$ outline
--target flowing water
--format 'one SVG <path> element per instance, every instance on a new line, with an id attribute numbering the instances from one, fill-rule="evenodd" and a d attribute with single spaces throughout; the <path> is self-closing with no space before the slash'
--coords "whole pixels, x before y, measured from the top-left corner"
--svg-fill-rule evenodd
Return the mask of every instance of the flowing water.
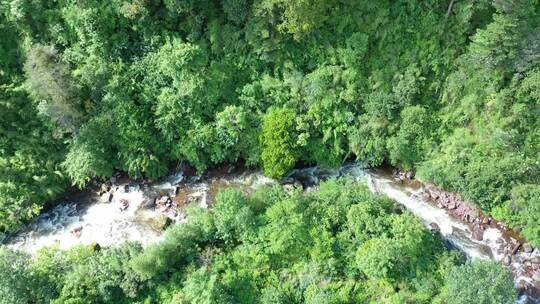
<path id="1" fill-rule="evenodd" d="M 274 181 L 256 172 L 249 172 L 202 180 L 198 177 L 186 179 L 181 172 L 168 177 L 161 182 L 150 185 L 129 183 L 129 181 L 113 185 L 113 193 L 111 202 L 107 202 L 95 193 L 89 192 L 82 196 L 78 196 L 78 201 L 69 201 L 60 204 L 51 210 L 42 214 L 16 235 L 8 237 L 6 241 L 8 246 L 34 254 L 42 247 L 56 245 L 63 249 L 67 249 L 77 245 L 97 243 L 101 246 L 110 246 L 126 241 L 137 241 L 145 245 L 160 240 L 163 234 L 164 218 L 168 217 L 177 222 L 185 221 L 185 206 L 179 203 L 176 208 L 160 208 L 160 206 L 149 206 L 145 204 L 163 195 L 170 195 L 173 201 L 183 199 L 198 204 L 206 209 L 221 188 L 228 187 L 242 188 L 247 191 L 266 185 L 274 184 Z M 173 198 L 178 185 L 180 194 Z"/>
<path id="2" fill-rule="evenodd" d="M 177 221 L 185 221 L 184 205 L 196 203 L 207 208 L 212 202 L 217 192 L 224 187 L 234 187 L 249 191 L 262 186 L 275 184 L 278 182 L 265 177 L 260 172 L 245 172 L 233 174 L 222 174 L 204 179 L 196 178 L 187 179 L 180 173 L 173 175 L 161 182 L 151 185 L 119 183 L 110 203 L 104 203 L 96 194 L 90 194 L 83 200 L 63 203 L 38 217 L 21 232 L 7 239 L 8 246 L 26 251 L 33 254 L 40 248 L 57 244 L 61 248 L 67 249 L 78 244 L 98 243 L 102 246 L 108 246 L 127 241 L 137 241 L 145 245 L 159 240 L 162 236 L 163 231 L 160 223 L 165 216 Z M 490 259 L 501 260 L 503 257 L 498 250 L 505 241 L 503 232 L 496 228 L 489 228 L 485 231 L 483 241 L 474 240 L 471 227 L 440 208 L 422 198 L 422 186 L 417 184 L 407 184 L 393 178 L 387 171 L 366 169 L 359 165 L 348 165 L 336 170 L 315 167 L 295 170 L 283 182 L 299 182 L 305 187 L 314 187 L 322 180 L 347 176 L 366 183 L 373 192 L 384 194 L 404 206 L 423 221 L 429 227 L 437 226 L 444 240 L 452 247 L 461 251 L 470 259 Z M 163 195 L 172 195 L 176 208 L 163 208 L 145 205 L 149 200 Z M 516 277 L 516 284 L 523 286 L 533 283 L 522 271 L 519 265 L 511 265 Z M 540 302 L 524 295 L 519 303 L 540 303 Z M 538 249 L 533 253 L 540 256 Z"/>

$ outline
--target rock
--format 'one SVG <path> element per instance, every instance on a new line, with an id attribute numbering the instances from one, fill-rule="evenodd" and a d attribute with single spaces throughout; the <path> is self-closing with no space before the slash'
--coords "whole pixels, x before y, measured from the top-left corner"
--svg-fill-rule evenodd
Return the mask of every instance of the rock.
<path id="1" fill-rule="evenodd" d="M 117 181 L 117 177 L 115 176 L 113 176 L 109 179 L 110 183 L 115 184 Z"/>
<path id="2" fill-rule="evenodd" d="M 175 186 L 174 191 L 174 195 L 176 196 L 180 193 L 181 187 L 179 186 Z"/>
<path id="3" fill-rule="evenodd" d="M 82 234 L 82 230 L 83 228 L 84 227 L 80 226 L 78 227 L 77 227 L 71 230 L 72 236 L 73 234 L 76 238 L 80 238 Z"/>
<path id="4" fill-rule="evenodd" d="M 534 257 L 531 259 L 531 263 L 534 264 L 539 264 L 540 266 L 540 257 Z"/>
<path id="5" fill-rule="evenodd" d="M 98 244 L 100 243 L 94 242 L 88 245 L 91 250 L 94 251 L 99 251 L 101 250 L 101 246 Z"/>
<path id="6" fill-rule="evenodd" d="M 490 223 L 490 218 L 488 217 L 483 217 L 482 222 L 482 224 L 487 225 L 491 224 Z"/>
<path id="7" fill-rule="evenodd" d="M 159 230 L 164 230 L 173 223 L 172 219 L 165 215 L 161 215 L 150 220 L 150 224 L 154 229 Z"/>
<path id="8" fill-rule="evenodd" d="M 128 209 L 129 205 L 129 201 L 125 200 L 126 199 L 121 199 L 120 202 L 120 211 L 124 211 Z"/>
<path id="9" fill-rule="evenodd" d="M 108 203 L 112 202 L 113 198 L 113 194 L 109 192 L 104 193 L 101 197 L 101 200 L 104 202 Z"/>
<path id="10" fill-rule="evenodd" d="M 523 251 L 526 253 L 532 253 L 534 249 L 529 243 L 525 243 L 524 245 L 523 243 Z"/>
<path id="11" fill-rule="evenodd" d="M 478 241 L 482 241 L 483 239 L 484 232 L 483 228 L 479 226 L 474 226 L 472 234 L 474 239 Z"/>
<path id="12" fill-rule="evenodd" d="M 540 270 L 537 270 L 537 272 L 536 270 L 532 276 L 532 279 L 535 281 L 540 282 Z"/>
<path id="13" fill-rule="evenodd" d="M 433 222 L 429 224 L 431 230 L 434 231 L 440 231 L 440 228 L 438 224 L 434 222 Z"/>
<path id="14" fill-rule="evenodd" d="M 513 247 L 511 252 L 513 255 L 516 254 L 516 253 L 519 249 L 521 247 L 521 243 L 518 242 L 515 246 L 514 244 L 514 247 Z"/>
<path id="15" fill-rule="evenodd" d="M 405 173 L 405 177 L 408 179 L 413 179 L 415 177 L 415 173 L 412 171 L 407 172 Z"/>
<path id="16" fill-rule="evenodd" d="M 510 265 L 512 261 L 511 257 L 507 255 L 508 256 L 505 256 L 502 260 L 502 261 L 505 266 L 509 266 Z"/>
<path id="17" fill-rule="evenodd" d="M 172 199 L 168 196 L 164 195 L 166 196 L 163 196 L 158 199 L 157 198 L 156 204 L 161 205 L 169 206 L 171 205 Z"/>
<path id="18" fill-rule="evenodd" d="M 292 192 L 294 189 L 295 188 L 293 184 L 284 184 L 283 186 L 283 190 L 288 193 Z"/>
<path id="19" fill-rule="evenodd" d="M 514 255 L 512 259 L 514 260 L 512 261 L 519 264 L 523 264 L 525 262 L 525 258 L 521 255 Z"/>
<path id="20" fill-rule="evenodd" d="M 125 193 L 128 193 L 130 191 L 129 186 L 129 184 L 124 184 L 126 185 L 122 185 L 124 186 L 122 187 Z"/>
<path id="21" fill-rule="evenodd" d="M 453 210 L 457 208 L 456 202 L 455 201 L 451 201 L 447 204 L 447 208 L 451 210 Z"/>
<path id="22" fill-rule="evenodd" d="M 100 189 L 100 191 L 102 194 L 110 191 L 111 187 L 106 183 L 102 183 Z"/>
<path id="23" fill-rule="evenodd" d="M 155 197 L 151 198 L 145 198 L 142 203 L 141 206 L 141 207 L 146 208 L 154 208 L 156 206 L 156 202 L 157 198 Z"/>

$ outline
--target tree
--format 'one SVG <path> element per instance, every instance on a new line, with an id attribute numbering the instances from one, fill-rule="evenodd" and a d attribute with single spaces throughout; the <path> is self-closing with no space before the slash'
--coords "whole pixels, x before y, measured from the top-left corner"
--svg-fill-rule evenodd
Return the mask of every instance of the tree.
<path id="1" fill-rule="evenodd" d="M 78 133 L 71 144 L 63 164 L 72 182 L 80 188 L 83 188 L 91 179 L 96 177 L 105 178 L 111 176 L 118 165 L 113 157 L 114 153 L 113 145 L 112 141 L 114 137 L 111 126 L 111 118 L 107 116 L 99 116 L 94 119 L 83 126 Z"/>
<path id="2" fill-rule="evenodd" d="M 23 304 L 33 302 L 32 293 L 32 277 L 28 268 L 30 259 L 27 254 L 9 249 L 1 244 L 0 249 L 0 303 L 5 304 Z"/>
<path id="3" fill-rule="evenodd" d="M 490 261 L 478 261 L 476 262 L 468 263 L 461 266 L 454 267 L 447 275 L 443 291 L 443 298 L 450 304 L 462 304 L 474 302 L 481 304 L 508 304 L 515 303 L 517 299 L 517 290 L 514 286 L 513 280 L 510 272 L 502 267 L 499 263 Z"/>
<path id="4" fill-rule="evenodd" d="M 293 35 L 296 39 L 300 39 L 319 27 L 327 18 L 327 11 L 330 7 L 332 1 L 310 0 L 303 0 L 291 2 L 280 0 L 265 0 L 260 3 L 259 11 L 269 14 L 277 10 L 281 13 L 281 18 L 282 22 L 277 26 L 279 30 Z"/>
<path id="5" fill-rule="evenodd" d="M 427 110 L 419 106 L 411 106 L 404 109 L 401 113 L 401 122 L 398 133 L 389 139 L 387 144 L 392 164 L 397 165 L 401 165 L 407 170 L 413 169 L 418 162 L 420 162 L 431 148 L 431 134 L 432 122 Z"/>
<path id="6" fill-rule="evenodd" d="M 0 86 L 0 111 L 2 115 L 0 122 L 0 180 L 0 231 L 14 231 L 25 221 L 30 219 L 39 213 L 44 201 L 49 201 L 54 199 L 66 189 L 66 179 L 59 164 L 64 154 L 63 145 L 40 120 L 34 108 L 23 91 L 10 87 Z"/>
<path id="7" fill-rule="evenodd" d="M 255 215 L 250 207 L 250 202 L 246 195 L 239 190 L 235 189 L 224 189 L 216 198 L 214 213 L 216 230 L 216 236 L 229 244 L 242 240 L 254 235 Z"/>
<path id="8" fill-rule="evenodd" d="M 48 117 L 57 124 L 59 133 L 68 132 L 75 132 L 80 126 L 84 120 L 84 112 L 78 88 L 71 76 L 67 65 L 62 62 L 60 55 L 54 47 L 41 45 L 34 45 L 30 51 L 24 66 L 25 74 L 27 79 L 26 85 L 30 94 L 38 105 L 37 108 L 42 114 Z"/>
<path id="9" fill-rule="evenodd" d="M 294 133 L 294 128 L 296 115 L 292 110 L 285 108 L 271 108 L 263 118 L 262 133 L 260 137 L 261 151 L 261 158 L 265 174 L 271 177 L 280 177 L 285 175 L 293 168 L 297 161 L 298 155 Z"/>
<path id="10" fill-rule="evenodd" d="M 520 227 L 524 236 L 532 243 L 538 247 L 540 244 L 540 229 L 536 224 L 540 219 L 540 186 L 533 184 L 524 184 L 513 188 L 511 194 L 511 199 L 507 201 L 502 205 L 496 208 L 493 213 L 495 217 L 503 220 L 513 227 Z"/>

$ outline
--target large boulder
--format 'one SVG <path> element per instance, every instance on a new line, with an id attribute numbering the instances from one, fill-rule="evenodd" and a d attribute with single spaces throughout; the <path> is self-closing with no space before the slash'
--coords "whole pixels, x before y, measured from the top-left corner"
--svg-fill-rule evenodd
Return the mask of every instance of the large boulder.
<path id="1" fill-rule="evenodd" d="M 172 220 L 171 218 L 165 215 L 160 215 L 149 220 L 149 223 L 152 228 L 159 231 L 165 230 L 167 227 L 171 225 L 173 221 Z"/>
<path id="2" fill-rule="evenodd" d="M 484 236 L 484 231 L 483 227 L 476 225 L 475 225 L 473 229 L 473 230 L 472 234 L 474 239 L 478 241 L 482 241 Z"/>

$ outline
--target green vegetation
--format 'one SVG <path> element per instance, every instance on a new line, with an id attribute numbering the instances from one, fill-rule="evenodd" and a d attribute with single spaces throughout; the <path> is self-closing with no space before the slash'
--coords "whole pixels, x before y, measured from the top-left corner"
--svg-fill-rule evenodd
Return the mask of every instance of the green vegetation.
<path id="1" fill-rule="evenodd" d="M 306 194 L 297 189 L 287 193 L 280 187 L 264 188 L 249 196 L 233 188 L 220 192 L 213 210 L 191 209 L 188 223 L 175 225 L 168 229 L 163 240 L 142 250 L 138 244 L 127 243 L 115 248 L 77 247 L 65 252 L 54 248 L 41 249 L 34 261 L 24 254 L 0 247 L 0 303 L 198 303 L 202 304 L 233 303 L 431 303 L 468 303 L 472 300 L 495 304 L 512 303 L 517 296 L 510 274 L 497 263 L 462 264 L 463 258 L 456 252 L 447 252 L 437 235 L 423 227 L 420 221 L 388 199 L 371 193 L 366 187 L 347 180 L 332 180 L 322 184 L 319 191 Z"/>
<path id="2" fill-rule="evenodd" d="M 385 163 L 416 171 L 421 179 L 458 193 L 494 216 L 521 230 L 531 243 L 540 247 L 540 5 L 534 0 L 401 1 L 313 0 L 84 0 L 0 0 L 0 235 L 15 231 L 72 186 L 83 188 L 93 179 L 106 178 L 120 170 L 135 178 L 160 179 L 176 162 L 188 163 L 201 172 L 219 164 L 240 162 L 263 169 L 268 176 L 281 177 L 297 165 L 337 166 L 351 159 L 375 166 Z M 260 302 L 268 303 L 427 302 L 429 298 L 446 295 L 461 303 L 452 286 L 441 287 L 453 262 L 438 241 L 406 213 L 400 215 L 390 203 L 361 192 L 342 197 L 325 188 L 319 196 L 287 195 L 275 190 L 248 199 L 239 193 L 223 193 L 223 206 L 208 214 L 193 215 L 193 223 L 170 229 L 165 241 L 143 252 L 137 245 L 94 251 L 83 248 L 65 252 L 47 248 L 34 263 L 22 254 L 2 249 L 0 266 L 14 271 L 1 273 L 0 297 L 13 303 L 35 302 L 82 303 L 141 300 L 181 303 Z M 464 270 L 501 278 L 500 270 L 478 268 Z M 514 296 L 504 289 L 501 301 Z M 333 194 L 344 201 L 325 201 Z"/>
<path id="3" fill-rule="evenodd" d="M 515 304 L 517 295 L 515 288 L 508 283 L 511 279 L 511 274 L 507 271 L 502 271 L 500 266 L 496 262 L 480 261 L 472 264 L 466 264 L 458 267 L 454 267 L 448 274 L 446 278 L 446 282 L 443 293 L 446 299 L 448 304 L 463 304 L 470 303 L 473 298 L 475 303 L 484 304 L 494 303 L 507 304 Z"/>
<path id="4" fill-rule="evenodd" d="M 0 124 L 0 231 L 12 231 L 39 212 L 41 206 L 73 185 L 83 187 L 93 178 L 106 178 L 119 169 L 134 177 L 160 178 L 174 162 L 187 162 L 201 172 L 220 163 L 240 162 L 263 168 L 269 176 L 281 177 L 296 165 L 317 164 L 336 166 L 347 160 L 357 160 L 375 166 L 385 162 L 418 172 L 421 178 L 457 192 L 512 225 L 523 229 L 532 243 L 540 245 L 537 221 L 529 216 L 540 207 L 536 200 L 525 203 L 511 194 L 538 187 L 540 178 L 540 85 L 540 6 L 534 0 L 504 0 L 439 1 L 265 0 L 177 1 L 148 0 L 96 1 L 0 0 Z"/>

